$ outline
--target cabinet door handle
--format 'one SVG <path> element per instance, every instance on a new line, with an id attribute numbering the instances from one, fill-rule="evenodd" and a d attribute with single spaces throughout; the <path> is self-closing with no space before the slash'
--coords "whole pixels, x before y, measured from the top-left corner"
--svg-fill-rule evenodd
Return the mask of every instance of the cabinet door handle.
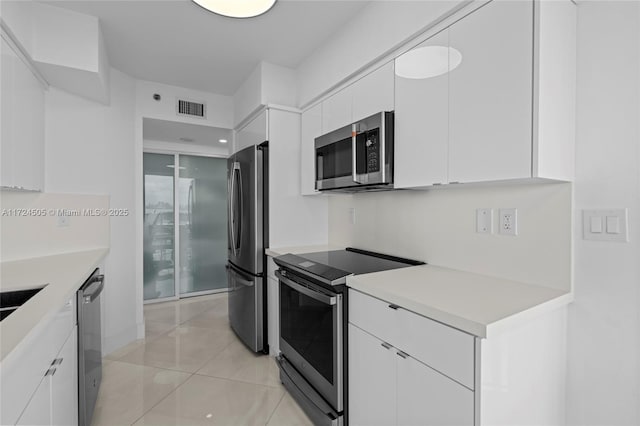
<path id="1" fill-rule="evenodd" d="M 393 304 L 389 304 L 388 307 L 394 310 L 396 310 L 400 307 L 397 305 Z"/>
<path id="2" fill-rule="evenodd" d="M 397 351 L 396 354 L 401 357 L 401 358 L 406 359 L 409 355 L 405 353 L 402 351 Z"/>
<path id="3" fill-rule="evenodd" d="M 51 364 L 51 366 L 55 366 L 61 364 L 63 362 L 63 358 L 56 358 L 56 360 L 55 358 Z"/>
<path id="4" fill-rule="evenodd" d="M 50 375 L 53 376 L 55 374 L 56 370 L 56 368 L 50 368 L 46 371 L 45 376 L 45 377 Z"/>
<path id="5" fill-rule="evenodd" d="M 383 347 L 386 349 L 388 349 L 392 348 L 392 345 L 389 344 L 385 342 L 382 342 L 381 345 Z"/>

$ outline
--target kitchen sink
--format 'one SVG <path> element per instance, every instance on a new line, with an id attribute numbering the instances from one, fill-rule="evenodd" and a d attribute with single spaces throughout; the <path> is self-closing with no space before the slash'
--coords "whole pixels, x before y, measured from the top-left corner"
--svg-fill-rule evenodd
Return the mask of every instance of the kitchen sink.
<path id="1" fill-rule="evenodd" d="M 46 284 L 42 286 L 29 289 L 12 291 L 0 292 L 0 322 L 21 306 L 46 286 Z"/>

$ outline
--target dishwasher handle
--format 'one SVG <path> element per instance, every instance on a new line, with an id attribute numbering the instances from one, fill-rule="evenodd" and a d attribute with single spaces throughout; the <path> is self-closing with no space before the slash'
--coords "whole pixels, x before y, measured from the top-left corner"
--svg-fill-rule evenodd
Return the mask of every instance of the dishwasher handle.
<path id="1" fill-rule="evenodd" d="M 90 278 L 86 284 L 86 289 L 83 290 L 83 303 L 87 304 L 95 301 L 100 295 L 104 287 L 104 275 L 100 274 Z"/>

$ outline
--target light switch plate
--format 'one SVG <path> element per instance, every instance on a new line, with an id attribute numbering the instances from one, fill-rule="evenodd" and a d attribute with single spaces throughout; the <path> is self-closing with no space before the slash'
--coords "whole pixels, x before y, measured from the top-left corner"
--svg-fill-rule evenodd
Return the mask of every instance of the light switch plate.
<path id="1" fill-rule="evenodd" d="M 583 238 L 586 240 L 605 241 L 628 242 L 628 212 L 626 208 L 621 209 L 584 210 L 583 211 Z"/>
<path id="2" fill-rule="evenodd" d="M 488 208 L 481 208 L 476 210 L 476 233 L 486 233 L 491 234 L 493 231 L 492 226 L 493 222 L 493 218 L 492 209 Z"/>

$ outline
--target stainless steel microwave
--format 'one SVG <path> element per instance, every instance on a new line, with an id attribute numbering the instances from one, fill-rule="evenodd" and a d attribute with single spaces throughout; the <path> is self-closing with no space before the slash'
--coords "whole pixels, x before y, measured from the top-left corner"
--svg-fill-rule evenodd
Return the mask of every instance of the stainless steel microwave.
<path id="1" fill-rule="evenodd" d="M 315 139 L 315 163 L 316 189 L 322 191 L 330 190 L 346 192 L 351 192 L 363 190 L 380 190 L 393 188 L 393 154 L 394 112 L 379 112 L 364 119 L 321 136 Z"/>

